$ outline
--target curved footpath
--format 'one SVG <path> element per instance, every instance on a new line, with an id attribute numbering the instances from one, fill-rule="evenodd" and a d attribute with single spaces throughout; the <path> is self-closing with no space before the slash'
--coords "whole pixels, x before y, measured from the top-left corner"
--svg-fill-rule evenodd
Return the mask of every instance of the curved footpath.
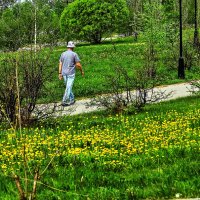
<path id="1" fill-rule="evenodd" d="M 58 116 L 69 115 L 73 115 L 91 112 L 96 111 L 103 108 L 104 107 L 100 108 L 99 107 L 94 105 L 90 105 L 91 103 L 91 99 L 87 98 L 88 99 L 77 100 L 74 105 L 69 106 L 65 107 L 61 106 L 61 104 L 59 103 L 55 104 L 41 105 L 37 105 L 45 111 L 44 112 L 47 110 L 54 110 L 54 112 L 53 116 L 58 117 Z M 177 84 L 167 85 L 165 86 L 161 86 L 154 88 L 155 93 L 156 92 L 160 92 L 166 95 L 169 94 L 171 94 L 165 99 L 159 100 L 161 101 L 165 101 L 173 99 L 178 99 L 176 98 L 184 97 L 192 95 L 191 91 L 195 90 L 195 88 L 189 83 L 179 83 Z"/>

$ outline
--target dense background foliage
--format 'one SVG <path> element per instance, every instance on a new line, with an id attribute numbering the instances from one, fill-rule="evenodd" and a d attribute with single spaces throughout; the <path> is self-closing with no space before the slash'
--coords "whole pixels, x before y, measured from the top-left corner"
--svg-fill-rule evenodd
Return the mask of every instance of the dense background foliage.
<path id="1" fill-rule="evenodd" d="M 125 32 L 126 21 L 128 21 L 128 10 L 126 4 L 124 0 L 114 0 L 116 1 L 108 0 L 104 1 L 100 0 L 78 0 L 80 1 L 75 1 L 68 6 L 63 12 L 61 16 L 61 30 L 63 34 L 66 38 L 71 38 L 75 39 L 84 40 L 94 43 L 100 43 L 103 36 L 110 35 L 115 31 L 123 28 Z"/>
<path id="2" fill-rule="evenodd" d="M 74 38 L 91 42 L 100 43 L 102 37 L 109 37 L 114 33 L 129 35 L 140 32 L 142 32 L 150 28 L 157 29 L 162 25 L 167 25 L 165 31 L 171 31 L 175 29 L 178 31 L 178 25 L 177 27 L 179 8 L 179 2 L 170 0 L 162 1 L 121 0 L 115 1 L 109 0 L 105 1 L 97 0 L 96 1 L 92 0 L 88 1 L 80 0 L 75 1 L 71 0 L 54 1 L 48 0 L 39 0 L 31 1 L 28 0 L 24 1 L 2 1 L 0 8 L 0 36 L 0 49 L 16 50 L 20 47 L 23 47 L 33 43 L 35 38 L 35 33 L 37 36 L 37 43 L 44 44 L 56 43 L 60 40 Z M 184 28 L 193 27 L 195 20 L 194 1 L 183 0 L 183 22 Z M 158 20 L 156 21 L 160 23 L 152 23 L 150 19 Z M 59 28 L 59 20 L 61 25 Z M 60 31 L 64 33 L 62 35 Z"/>

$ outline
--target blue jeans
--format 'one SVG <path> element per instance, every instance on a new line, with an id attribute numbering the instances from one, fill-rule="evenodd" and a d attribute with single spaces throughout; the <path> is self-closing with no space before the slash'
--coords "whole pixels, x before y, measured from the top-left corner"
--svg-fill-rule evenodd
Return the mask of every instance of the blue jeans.
<path id="1" fill-rule="evenodd" d="M 71 75 L 67 75 L 63 76 L 64 82 L 66 86 L 65 92 L 63 98 L 63 100 L 61 101 L 65 102 L 69 101 L 70 102 L 74 101 L 74 96 L 72 90 L 73 85 L 75 77 L 75 74 Z"/>

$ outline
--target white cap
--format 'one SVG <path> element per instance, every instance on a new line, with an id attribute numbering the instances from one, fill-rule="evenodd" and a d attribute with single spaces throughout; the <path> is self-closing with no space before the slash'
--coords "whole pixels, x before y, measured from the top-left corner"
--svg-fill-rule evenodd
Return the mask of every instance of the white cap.
<path id="1" fill-rule="evenodd" d="M 74 48 L 75 46 L 74 42 L 73 41 L 69 41 L 67 45 L 68 48 Z"/>

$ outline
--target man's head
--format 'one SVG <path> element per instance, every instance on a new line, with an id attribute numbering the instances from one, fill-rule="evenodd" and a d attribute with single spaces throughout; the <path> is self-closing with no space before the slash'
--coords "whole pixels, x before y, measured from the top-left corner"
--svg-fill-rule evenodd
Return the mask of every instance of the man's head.
<path id="1" fill-rule="evenodd" d="M 67 48 L 69 48 L 73 49 L 75 46 L 74 42 L 73 41 L 69 41 L 67 45 Z"/>

